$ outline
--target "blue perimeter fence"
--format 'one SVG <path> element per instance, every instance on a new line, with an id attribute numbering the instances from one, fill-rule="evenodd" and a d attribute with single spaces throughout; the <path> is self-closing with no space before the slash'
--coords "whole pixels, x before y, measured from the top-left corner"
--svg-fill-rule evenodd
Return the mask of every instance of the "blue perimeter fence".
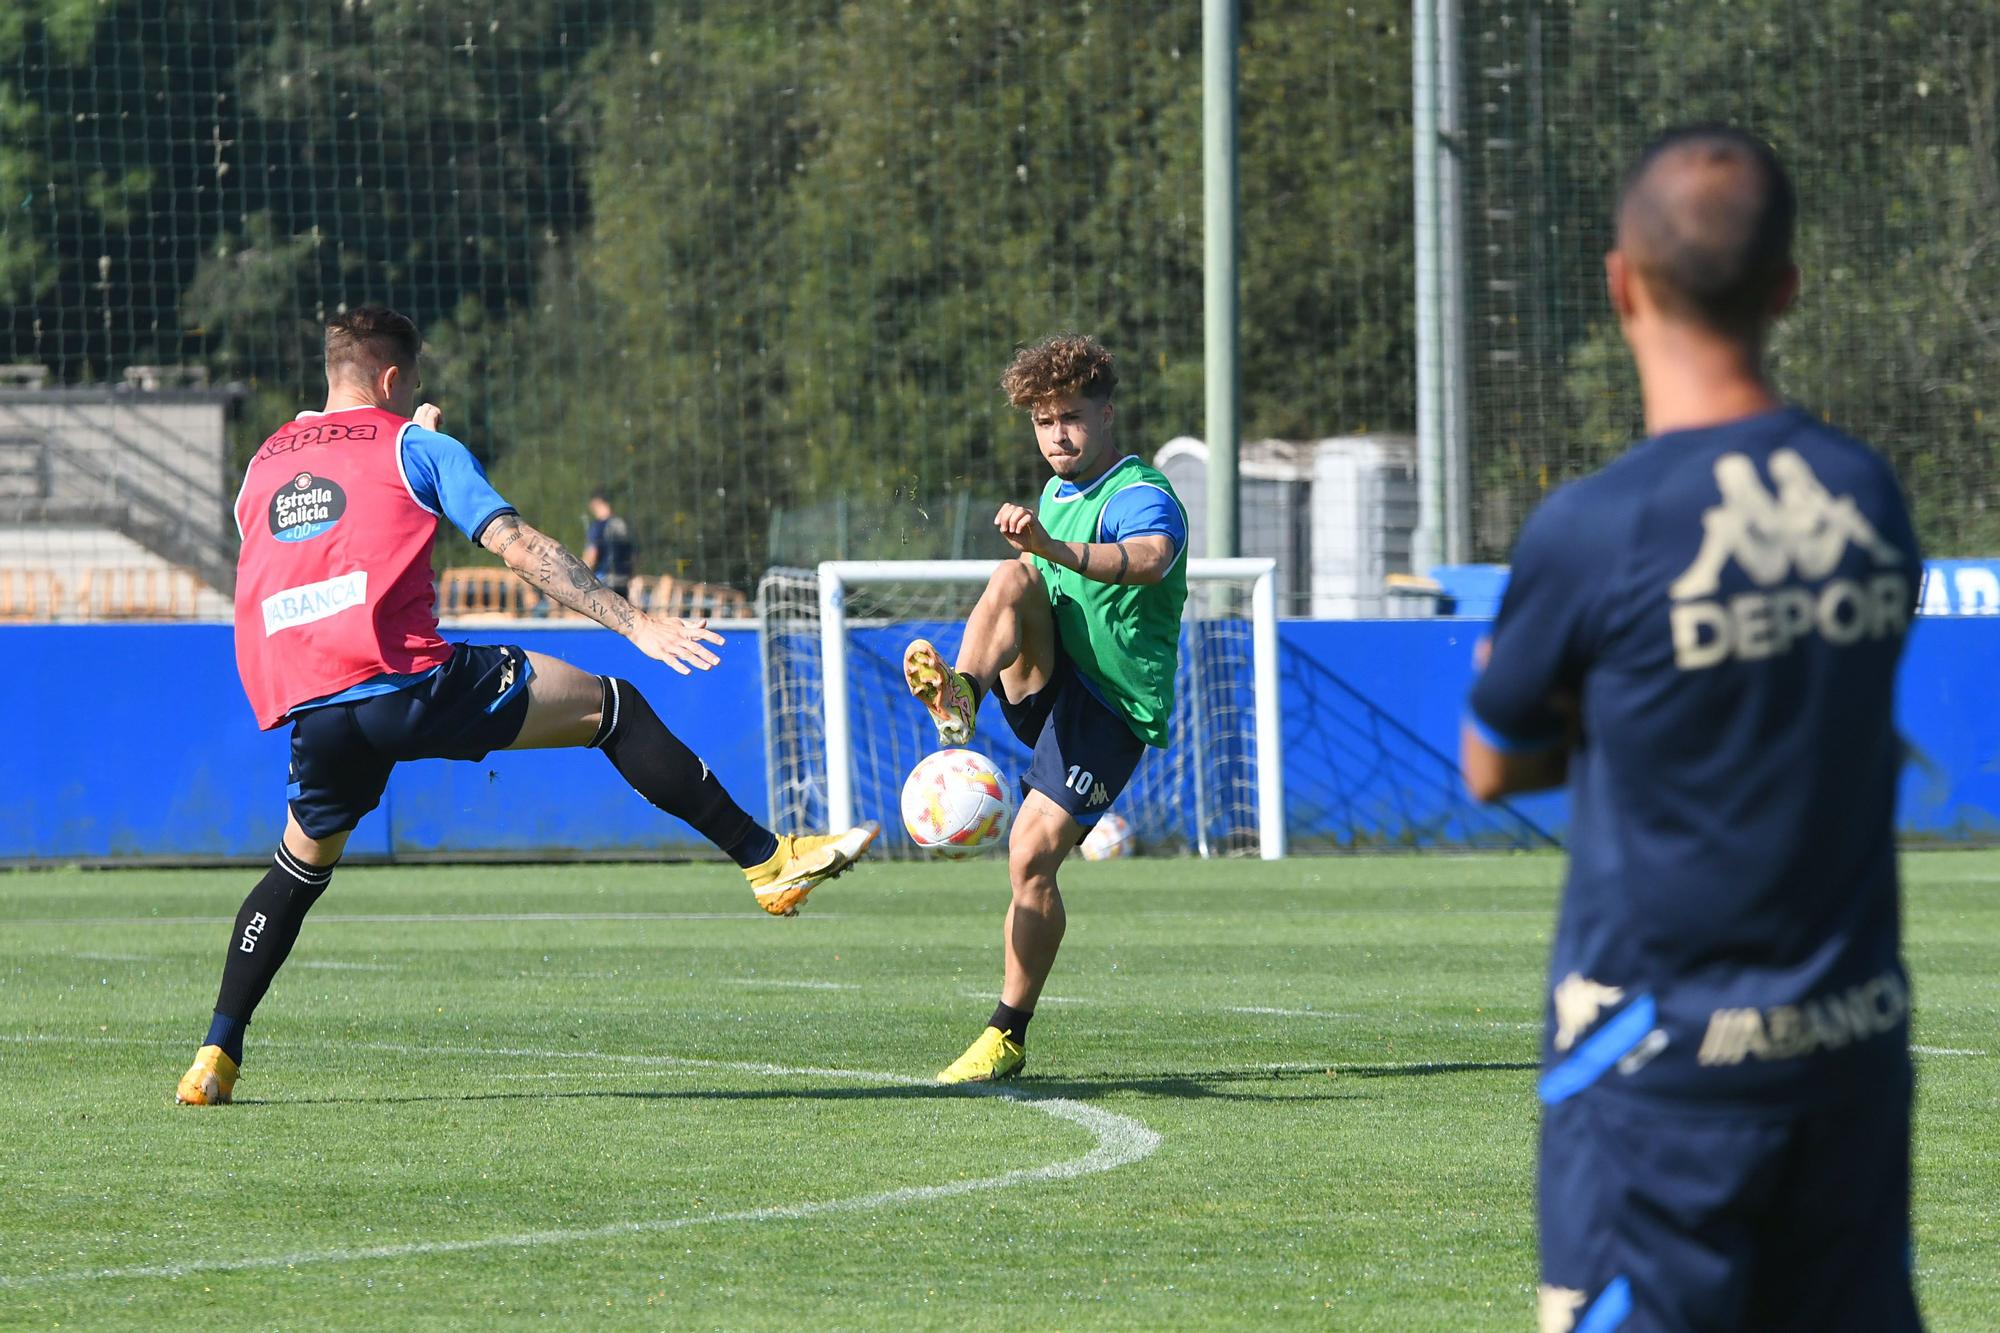
<path id="1" fill-rule="evenodd" d="M 237 683 L 230 628 L 222 624 L 0 626 L 0 646 L 11 664 L 4 702 L 9 748 L 0 773 L 0 861 L 164 861 L 266 857 L 281 829 L 290 731 L 258 732 Z M 1482 620 L 1288 621 L 1279 626 L 1287 829 L 1296 851 L 1405 846 L 1536 846 L 1562 837 L 1568 810 L 1560 793 L 1531 797 L 1496 811 L 1469 803 L 1456 778 L 1457 733 Z M 697 836 L 632 793 L 602 756 L 585 750 L 495 754 L 479 764 L 431 760 L 398 767 L 380 808 L 362 823 L 349 847 L 356 858 L 675 855 L 706 852 Z M 1900 721 L 1918 756 L 1904 776 L 1900 828 L 1908 839 L 1987 842 L 2000 835 L 2000 713 L 1991 702 L 2000 652 L 2000 617 L 1925 616 L 1913 630 L 1899 698 Z M 755 632 L 734 633 L 717 670 L 683 679 L 639 657 L 618 637 L 597 629 L 510 628 L 453 635 L 469 642 L 509 642 L 640 683 L 658 711 L 753 812 L 768 819 L 761 665 Z M 862 813 L 894 823 L 900 775 L 860 764 Z M 1003 766 L 1026 761 L 1010 736 L 992 748 Z M 1222 683 L 1222 697 L 1247 702 L 1248 682 Z M 1223 750 L 1214 763 L 1249 766 L 1252 756 Z M 878 658 L 887 652 L 855 651 L 856 671 Z M 904 628 L 878 631 L 902 642 Z"/>

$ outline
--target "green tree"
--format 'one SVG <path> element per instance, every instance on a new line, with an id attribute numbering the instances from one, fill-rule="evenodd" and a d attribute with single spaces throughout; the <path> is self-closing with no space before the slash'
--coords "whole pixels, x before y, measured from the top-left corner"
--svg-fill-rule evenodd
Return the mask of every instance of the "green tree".
<path id="1" fill-rule="evenodd" d="M 1200 27 L 1187 7 L 946 0 L 923 7 L 799 3 L 757 13 L 663 3 L 650 36 L 610 52 L 598 77 L 589 159 L 592 227 L 543 277 L 542 297 L 523 321 L 547 347 L 525 384 L 562 386 L 509 400 L 496 474 L 512 492 L 572 509 L 592 483 L 622 489 L 657 562 L 746 585 L 798 527 L 858 555 L 933 554 L 954 550 L 971 501 L 1035 494 L 1046 471 L 996 385 L 1014 344 L 1066 326 L 1097 331 L 1121 358 L 1121 416 L 1128 446 L 1143 451 L 1202 426 Z M 1409 426 L 1408 53 L 1396 4 L 1361 5 L 1330 21 L 1322 5 L 1257 5 L 1244 30 L 1245 381 L 1250 433 L 1318 434 Z"/>
<path id="2" fill-rule="evenodd" d="M 1486 353 L 1475 429 L 1483 481 L 1481 539 L 1490 554 L 1502 554 L 1527 506 L 1550 486 L 1602 463 L 1640 431 L 1636 382 L 1603 302 L 1601 268 L 1618 177 L 1648 137 L 1670 124 L 1711 118 L 1737 122 L 1771 139 L 1800 189 L 1802 297 L 1773 339 L 1773 370 L 1781 389 L 1888 451 L 1910 492 L 1925 543 L 1938 554 L 2000 550 L 2000 482 L 1994 478 L 2000 357 L 1990 299 L 2000 287 L 2000 15 L 1982 0 L 1911 2 L 1758 0 L 1732 5 L 1726 25 L 1699 3 L 1634 6 L 1590 0 L 1526 24 L 1510 96 L 1540 113 L 1494 114 L 1476 131 L 1510 146 L 1484 160 L 1482 203 L 1522 221 L 1480 249 L 1479 290 L 1529 290 L 1535 299 L 1491 298 L 1476 337 Z M 1478 6 L 1487 19 L 1514 6 Z"/>

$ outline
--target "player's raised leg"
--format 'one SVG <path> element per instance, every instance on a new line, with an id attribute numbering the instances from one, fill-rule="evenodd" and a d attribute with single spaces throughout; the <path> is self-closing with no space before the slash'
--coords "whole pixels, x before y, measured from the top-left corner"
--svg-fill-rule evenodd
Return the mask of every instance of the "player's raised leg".
<path id="1" fill-rule="evenodd" d="M 844 872 L 868 849 L 880 827 L 871 822 L 829 835 L 775 835 L 740 808 L 706 764 L 662 722 L 638 688 L 625 679 L 593 675 L 553 657 L 528 652 L 530 704 L 514 749 L 583 746 L 601 749 L 631 786 L 658 808 L 688 823 L 742 867 L 760 907 L 772 915 L 792 915 L 816 886 Z"/>
<path id="2" fill-rule="evenodd" d="M 913 695 L 929 709 L 942 746 L 963 745 L 974 734 L 979 703 L 998 684 L 1009 699 L 1022 699 L 1046 686 L 1052 669 L 1055 626 L 1046 588 L 1038 571 L 1026 561 L 1008 561 L 995 571 L 967 620 L 956 663 L 947 667 L 940 653 L 925 639 L 914 640 L 903 657 L 906 681 Z"/>

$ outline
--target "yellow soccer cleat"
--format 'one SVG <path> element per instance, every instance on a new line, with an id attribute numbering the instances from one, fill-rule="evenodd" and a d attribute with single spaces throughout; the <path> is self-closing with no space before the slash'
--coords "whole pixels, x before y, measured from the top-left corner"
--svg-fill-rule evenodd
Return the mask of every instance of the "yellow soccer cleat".
<path id="1" fill-rule="evenodd" d="M 970 741 L 976 726 L 976 702 L 971 684 L 964 675 L 948 665 L 929 641 L 919 638 L 906 647 L 903 664 L 906 682 L 911 692 L 930 712 L 941 747 L 961 746 Z"/>
<path id="2" fill-rule="evenodd" d="M 779 835 L 777 850 L 768 861 L 743 871 L 762 909 L 775 916 L 795 916 L 798 906 L 821 883 L 842 874 L 863 855 L 880 831 L 878 823 L 868 820 L 838 835 Z"/>
<path id="3" fill-rule="evenodd" d="M 193 1064 L 180 1080 L 176 1096 L 177 1103 L 187 1105 L 214 1105 L 230 1103 L 240 1067 L 219 1046 L 205 1045 L 200 1048 Z"/>
<path id="4" fill-rule="evenodd" d="M 1022 1044 L 1012 1039 L 1010 1033 L 989 1025 L 960 1057 L 937 1075 L 937 1082 L 944 1084 L 1009 1080 L 1019 1076 L 1025 1064 L 1025 1051 Z"/>

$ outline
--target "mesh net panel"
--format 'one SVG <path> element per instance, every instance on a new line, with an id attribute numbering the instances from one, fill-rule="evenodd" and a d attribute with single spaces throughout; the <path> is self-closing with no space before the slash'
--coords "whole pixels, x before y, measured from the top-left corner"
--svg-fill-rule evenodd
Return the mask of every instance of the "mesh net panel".
<path id="1" fill-rule="evenodd" d="M 1254 854 L 1258 847 L 1252 645 L 1247 583 L 1191 579 L 1169 748 L 1148 750 L 1132 782 L 1110 808 L 1130 822 L 1141 850 L 1151 853 Z M 900 825 L 899 796 L 903 782 L 922 757 L 938 748 L 929 715 L 909 695 L 902 676 L 902 652 L 911 638 L 928 637 L 949 660 L 957 649 L 964 621 L 985 583 L 983 576 L 960 583 L 864 583 L 846 587 L 844 601 L 852 766 L 856 817 L 878 819 L 885 828 L 884 850 L 903 857 L 919 854 Z M 768 767 L 775 825 L 784 829 L 825 827 L 828 818 L 819 582 L 812 571 L 777 569 L 764 576 L 757 595 L 763 629 Z M 1013 779 L 1026 772 L 1030 751 L 1010 732 L 996 703 L 987 701 L 970 747 L 987 754 Z"/>
<path id="2" fill-rule="evenodd" d="M 317 328 L 329 311 L 384 301 L 414 316 L 430 339 L 425 389 L 527 519 L 580 547 L 588 491 L 602 485 L 635 535 L 638 571 L 747 594 L 770 564 L 991 555 L 991 504 L 1038 491 L 1042 465 L 996 385 L 1015 344 L 1069 326 L 1098 333 L 1119 357 L 1121 427 L 1140 454 L 1202 428 L 1199 7 L 1158 1 L 941 0 L 921 7 L 824 1 L 539 0 L 220 3 L 114 2 L 31 6 L 0 26 L 1 366 L 46 394 L 118 387 L 117 432 L 141 439 L 134 405 L 149 385 L 211 395 L 219 413 L 194 448 L 159 444 L 185 483 L 150 468 L 113 497 L 76 493 L 49 429 L 0 413 L 0 522 L 11 530 L 4 562 L 74 579 L 95 564 L 177 567 L 226 592 L 234 533 L 226 507 L 254 446 L 298 410 L 321 404 Z M 1283 0 L 1246 7 L 1242 68 L 1246 434 L 1301 438 L 1409 428 L 1408 53 L 1404 4 Z M 148 521 L 139 491 L 200 522 L 177 534 Z M 440 566 L 492 566 L 489 558 L 447 531 Z"/>
<path id="3" fill-rule="evenodd" d="M 1199 9 L 1163 1 L 938 0 L 918 23 L 899 5 L 568 0 L 181 5 L 125 0 L 28 7 L 0 27 L 0 292 L 0 552 L 7 616 L 99 613 L 76 589 L 91 570 L 174 569 L 225 592 L 233 483 L 255 442 L 320 395 L 316 329 L 324 314 L 366 299 L 405 308 L 430 334 L 429 393 L 529 519 L 579 544 L 588 489 L 606 486 L 637 535 L 640 571 L 746 592 L 773 562 L 985 555 L 968 513 L 1035 489 L 1038 464 L 993 385 L 1015 342 L 1067 325 L 1097 331 L 1120 357 L 1126 439 L 1140 453 L 1202 428 Z M 1662 2 L 1460 0 L 1474 538 L 1479 555 L 1501 557 L 1533 500 L 1617 450 L 1637 428 L 1637 396 L 1599 290 L 1610 194 L 1625 162 L 1667 120 L 1728 116 L 1769 134 L 1799 179 L 1805 295 L 1773 348 L 1782 387 L 1893 453 L 1935 553 L 1994 550 L 2000 348 L 1989 307 L 2000 276 L 2000 12 L 1987 0 Z M 1245 439 L 1409 431 L 1413 421 L 1410 9 L 1402 0 L 1246 4 L 1240 63 Z M 170 423 L 141 400 L 208 413 Z M 486 559 L 449 536 L 445 564 Z"/>
<path id="4" fill-rule="evenodd" d="M 1474 546 L 1485 559 L 1503 559 L 1525 513 L 1550 487 L 1599 466 L 1641 432 L 1637 385 L 1603 296 L 1602 260 L 1618 178 L 1649 138 L 1672 123 L 1729 119 L 1755 129 L 1775 145 L 1799 190 L 1801 297 L 1772 344 L 1774 374 L 1782 391 L 1886 450 L 1899 467 L 1929 553 L 1979 555 L 1999 551 L 2000 342 L 1992 302 L 2000 277 L 2000 9 L 1987 0 L 1879 4 L 1861 0 L 1751 0 L 1722 8 L 1689 0 L 1648 5 L 1463 0 L 1463 60 Z"/>

